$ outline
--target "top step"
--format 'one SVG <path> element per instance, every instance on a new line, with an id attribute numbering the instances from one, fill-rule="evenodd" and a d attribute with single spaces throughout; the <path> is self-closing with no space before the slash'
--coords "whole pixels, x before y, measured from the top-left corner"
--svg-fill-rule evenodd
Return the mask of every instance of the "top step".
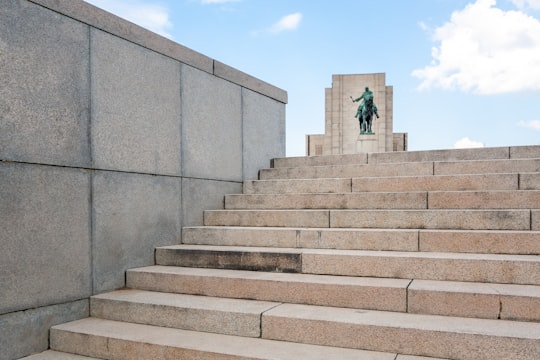
<path id="1" fill-rule="evenodd" d="M 435 150 L 373 153 L 348 154 L 344 155 L 309 156 L 299 157 L 277 158 L 272 160 L 272 168 L 336 165 L 365 164 L 398 163 L 403 162 L 447 161 L 511 159 L 519 159 L 540 158 L 540 146 L 517 146 L 515 147 L 501 147 L 462 149 Z"/>

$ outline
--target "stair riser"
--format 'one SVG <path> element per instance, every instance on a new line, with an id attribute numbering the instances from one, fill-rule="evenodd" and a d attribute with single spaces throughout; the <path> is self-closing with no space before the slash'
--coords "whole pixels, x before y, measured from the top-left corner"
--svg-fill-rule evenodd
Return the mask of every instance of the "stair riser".
<path id="1" fill-rule="evenodd" d="M 434 175 L 470 174 L 516 173 L 538 173 L 540 170 L 540 159 L 525 159 L 521 160 L 510 160 L 488 161 L 460 162 L 434 162 Z"/>
<path id="2" fill-rule="evenodd" d="M 277 272 L 297 273 L 301 271 L 301 256 L 300 252 L 296 253 L 247 252 L 227 251 L 214 252 L 210 251 L 184 250 L 177 250 L 158 248 L 156 251 L 156 265 L 224 269 Z"/>
<path id="3" fill-rule="evenodd" d="M 482 360 L 503 359 L 514 360 L 523 359 L 534 360 L 540 352 L 540 341 L 536 339 L 523 339 L 498 336 L 480 335 L 463 332 L 448 332 L 437 330 L 413 329 L 397 326 L 381 326 L 352 322 L 345 319 L 343 323 L 324 318 L 318 319 L 284 316 L 278 310 L 266 313 L 263 317 L 263 338 L 351 348 L 376 349 L 384 351 L 454 359 L 473 360 Z"/>
<path id="4" fill-rule="evenodd" d="M 230 210 L 243 209 L 536 209 L 540 208 L 540 191 L 472 191 L 462 192 L 452 191 L 437 192 L 408 192 L 374 193 L 321 194 L 296 194 L 284 195 L 280 194 L 250 195 L 226 195 L 225 200 L 225 208 Z"/>
<path id="5" fill-rule="evenodd" d="M 361 250 L 421 251 L 426 252 L 482 253 L 499 254 L 540 254 L 540 233 L 528 231 L 478 231 L 422 230 L 352 229 L 305 229 L 230 227 L 185 227 L 183 231 L 182 240 L 184 244 L 203 245 L 241 246 L 326 249 Z"/>
<path id="6" fill-rule="evenodd" d="M 453 259 L 434 257 L 419 257 L 369 256 L 354 256 L 312 253 L 305 251 L 302 256 L 302 272 L 310 274 L 320 274 L 379 277 L 410 279 L 424 279 L 435 280 L 480 282 L 491 283 L 540 285 L 540 264 L 536 259 L 510 260 L 502 260 Z"/>
<path id="7" fill-rule="evenodd" d="M 540 322 L 540 296 L 507 296 L 494 293 L 489 294 L 476 292 L 442 291 L 435 291 L 432 289 L 416 289 L 414 280 L 408 291 L 408 313 L 464 317 L 491 319 L 496 319 Z"/>
<path id="8" fill-rule="evenodd" d="M 306 179 L 329 178 L 343 178 L 387 176 L 416 176 L 433 175 L 433 163 L 428 162 L 424 163 L 408 163 L 372 165 L 353 165 L 331 166 L 307 167 L 291 168 L 261 169 L 259 175 L 260 180 L 283 179 Z"/>
<path id="9" fill-rule="evenodd" d="M 312 179 L 310 180 L 302 179 L 296 180 L 258 181 L 245 181 L 243 185 L 243 193 L 245 194 L 286 193 L 342 193 L 351 192 L 351 179 Z"/>
<path id="10" fill-rule="evenodd" d="M 449 176 L 397 177 L 363 178 L 356 178 L 352 179 L 352 192 L 359 192 L 366 191 L 373 192 L 421 191 L 439 191 L 443 189 L 447 191 L 498 190 L 519 190 L 519 174 L 501 174 L 499 175 L 471 175 Z M 531 181 L 527 181 L 524 185 L 528 186 L 528 190 L 535 190 L 534 188 L 537 184 Z"/>
<path id="11" fill-rule="evenodd" d="M 429 229 L 482 230 L 540 230 L 540 211 L 518 210 L 265 210 L 220 210 L 216 211 L 204 211 L 204 226 L 240 226 L 263 227 L 297 227 L 340 228 Z"/>
<path id="12" fill-rule="evenodd" d="M 423 192 L 413 192 L 411 193 L 359 193 L 337 194 L 309 194 L 279 195 L 275 194 L 267 195 L 227 195 L 225 198 L 225 208 L 228 209 L 336 209 L 427 209 L 427 193 Z"/>
<path id="13" fill-rule="evenodd" d="M 185 244 L 239 246 L 273 247 L 292 248 L 318 248 L 341 249 L 378 250 L 411 251 L 418 251 L 418 230 L 403 230 L 399 231 L 389 230 L 372 230 L 358 229 L 354 230 L 340 229 L 283 229 L 275 228 L 271 229 L 222 227 L 197 227 L 183 229 L 182 241 Z M 540 233 L 538 245 L 540 252 Z"/>
<path id="14" fill-rule="evenodd" d="M 523 173 L 519 174 L 510 174 L 449 175 L 429 176 L 370 177 L 346 179 L 302 179 L 280 180 L 248 181 L 244 183 L 243 194 L 280 194 L 303 193 L 338 193 L 359 192 L 394 192 L 417 191 L 438 191 L 443 190 L 447 191 L 500 190 L 540 190 L 540 174 Z"/>
<path id="15" fill-rule="evenodd" d="M 299 157 L 279 158 L 273 159 L 273 167 L 315 166 L 330 165 L 340 163 L 346 164 L 355 163 L 386 163 L 409 162 L 442 161 L 483 160 L 494 159 L 502 159 L 540 158 L 540 151 L 538 146 L 521 146 L 519 147 L 500 147 L 465 149 L 458 149 L 418 151 L 373 153 L 367 154 L 363 153 L 359 154 Z"/>
<path id="16" fill-rule="evenodd" d="M 217 297 L 260 300 L 277 302 L 370 309 L 404 312 L 406 311 L 406 290 L 409 280 L 403 280 L 381 279 L 378 286 L 375 281 L 367 281 L 351 279 L 351 283 L 344 283 L 347 279 L 333 283 L 321 283 L 281 280 L 277 278 L 267 278 L 255 279 L 248 276 L 236 278 L 221 276 L 171 275 L 159 275 L 134 271 L 129 271 L 127 277 L 128 287 L 151 291 L 191 294 Z"/>
<path id="17" fill-rule="evenodd" d="M 261 169 L 259 176 L 260 180 L 295 179 L 345 178 L 380 177 L 407 176 L 448 175 L 481 174 L 494 174 L 499 173 L 503 174 L 520 173 L 536 173 L 540 172 L 540 159 L 522 159 L 516 160 L 473 161 L 441 162 L 429 162 L 384 164 L 350 165 L 336 165 L 326 166 Z"/>
<path id="18" fill-rule="evenodd" d="M 187 359 L 222 360 L 243 359 L 247 360 L 264 359 L 276 359 L 319 360 L 335 359 L 346 360 L 395 360 L 398 354 L 319 346 L 267 340 L 197 332 L 135 324 L 123 323 L 91 318 L 54 327 L 51 331 L 51 348 L 62 351 L 106 359 L 124 360 L 143 359 Z"/>
<path id="19" fill-rule="evenodd" d="M 92 297 L 91 302 L 91 316 L 111 320 L 189 330 L 224 334 L 248 337 L 260 337 L 260 331 L 261 325 L 260 321 L 262 313 L 277 305 L 265 302 L 258 306 L 248 303 L 252 308 L 256 307 L 258 311 L 252 309 L 244 312 L 243 304 L 247 306 L 247 301 L 239 301 L 238 308 L 222 309 L 211 309 L 198 308 L 189 303 L 185 304 L 179 302 L 169 305 L 152 303 L 150 299 L 147 303 L 130 301 L 130 299 L 121 300 L 117 299 L 107 299 Z"/>

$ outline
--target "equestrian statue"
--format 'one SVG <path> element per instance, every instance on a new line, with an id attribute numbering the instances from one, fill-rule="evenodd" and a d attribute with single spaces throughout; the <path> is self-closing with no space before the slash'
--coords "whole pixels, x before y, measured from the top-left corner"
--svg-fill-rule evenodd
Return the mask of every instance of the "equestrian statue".
<path id="1" fill-rule="evenodd" d="M 360 134 L 367 134 L 369 135 L 374 134 L 372 130 L 372 125 L 373 117 L 374 113 L 378 119 L 379 117 L 377 112 L 377 108 L 373 101 L 373 92 L 369 90 L 369 88 L 365 86 L 365 91 L 361 96 L 356 99 L 353 99 L 353 103 L 354 102 L 362 101 L 358 107 L 355 118 L 358 118 L 360 126 Z"/>

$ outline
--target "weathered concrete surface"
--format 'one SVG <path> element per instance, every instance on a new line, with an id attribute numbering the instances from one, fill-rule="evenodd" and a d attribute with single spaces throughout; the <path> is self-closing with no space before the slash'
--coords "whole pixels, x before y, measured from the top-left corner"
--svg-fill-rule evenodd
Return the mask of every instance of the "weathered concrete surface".
<path id="1" fill-rule="evenodd" d="M 187 178 L 185 176 L 182 180 L 182 217 L 184 226 L 195 226 L 203 224 L 203 214 L 205 210 L 220 209 L 224 209 L 224 196 L 227 194 L 237 193 L 241 192 L 242 184 L 238 182 L 220 181 L 207 179 Z"/>
<path id="2" fill-rule="evenodd" d="M 540 351 L 540 324 L 497 320 L 470 319 L 410 314 L 308 306 L 304 305 L 284 304 L 263 314 L 263 338 L 352 348 L 375 349 L 384 351 L 456 359 L 472 360 L 511 359 L 534 359 Z"/>
<path id="3" fill-rule="evenodd" d="M 285 105 L 277 101 L 250 90 L 242 89 L 242 127 L 243 159 L 243 179 L 257 179 L 260 168 L 268 167 L 270 162 L 269 159 L 284 155 L 281 150 L 285 148 L 285 123 L 279 120 L 285 118 Z"/>
<path id="4" fill-rule="evenodd" d="M 242 181 L 243 169 L 241 89 L 238 85 L 223 81 L 202 71 L 186 66 L 182 66 L 181 76 L 182 80 L 182 145 L 183 149 L 182 158 L 182 174 L 187 177 L 233 181 Z"/>
<path id="5" fill-rule="evenodd" d="M 117 322 L 107 320 L 90 318 L 54 327 L 51 331 L 51 347 L 57 350 L 69 352 L 81 352 L 85 355 L 101 358 L 124 358 L 137 359 L 141 358 L 208 359 L 246 359 L 287 358 L 311 360 L 325 360 L 330 359 L 355 360 L 359 359 L 372 360 L 394 360 L 396 355 L 385 353 L 300 344 L 272 341 L 263 339 L 245 338 L 226 335 L 194 332 L 185 330 L 156 327 L 146 325 Z"/>
<path id="6" fill-rule="evenodd" d="M 32 353 L 47 350 L 49 345 L 49 328 L 55 325 L 83 318 L 89 316 L 89 303 L 88 299 L 41 307 L 0 315 L 0 359 L 4 360 L 11 359 L 15 359 L 32 354 Z"/>
<path id="7" fill-rule="evenodd" d="M 93 161 L 96 168 L 104 169 L 179 176 L 181 167 L 180 112 L 180 63 L 162 55 L 99 30 L 91 29 L 92 119 L 92 143 Z"/>
<path id="8" fill-rule="evenodd" d="M 129 268 L 154 264 L 154 250 L 156 246 L 180 242 L 181 230 L 180 224 L 181 218 L 180 179 L 172 177 L 159 177 L 147 175 L 109 172 L 96 172 L 93 180 L 94 244 L 93 266 L 94 270 L 94 293 L 120 288 L 125 285 L 124 272 Z"/>
<path id="9" fill-rule="evenodd" d="M 0 159 L 16 161 L 86 167 L 90 166 L 90 147 L 88 137 L 90 106 L 90 95 L 88 26 L 23 0 L 3 1 L 0 13 L 0 117 Z"/>
<path id="10" fill-rule="evenodd" d="M 218 297 L 252 299 L 281 302 L 346 307 L 351 308 L 374 309 L 393 311 L 406 311 L 406 289 L 411 280 L 403 279 L 389 279 L 358 277 L 334 276 L 325 276 L 305 274 L 277 273 L 207 269 L 163 266 L 154 266 L 129 270 L 127 274 L 128 286 L 153 291 L 195 294 Z"/>
<path id="11" fill-rule="evenodd" d="M 261 337 L 261 314 L 280 304 L 275 302 L 234 299 L 226 299 L 203 296 L 125 289 L 94 296 L 90 299 L 91 307 L 91 316 L 103 319 L 189 330 L 249 337 Z"/>
<path id="12" fill-rule="evenodd" d="M 77 300 L 89 296 L 92 290 L 90 244 L 90 199 L 90 176 L 89 171 L 49 166 L 0 162 L 0 228 L 2 248 L 0 255 L 0 314 L 31 308 Z"/>

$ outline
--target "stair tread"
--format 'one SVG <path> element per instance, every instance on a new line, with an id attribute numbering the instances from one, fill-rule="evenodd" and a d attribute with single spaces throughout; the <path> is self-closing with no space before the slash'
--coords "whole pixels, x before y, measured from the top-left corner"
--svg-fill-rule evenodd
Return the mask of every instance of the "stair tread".
<path id="1" fill-rule="evenodd" d="M 538 345 L 540 349 L 540 323 L 499 320 L 456 317 L 450 317 L 435 315 L 415 314 L 396 312 L 329 307 L 298 304 L 282 304 L 266 312 L 264 316 L 283 317 L 291 319 L 307 319 L 346 324 L 361 324 L 373 326 L 413 329 L 441 332 L 459 333 L 524 339 L 539 340 Z"/>
<path id="2" fill-rule="evenodd" d="M 36 354 L 31 355 L 18 360 L 98 360 L 98 358 L 90 357 L 79 355 L 68 353 L 60 352 L 52 350 L 49 350 Z"/>
<path id="3" fill-rule="evenodd" d="M 144 358 L 163 358 L 164 354 L 178 355 L 182 354 L 204 356 L 206 353 L 207 358 L 212 358 L 212 354 L 221 354 L 240 358 L 259 359 L 353 359 L 392 360 L 396 358 L 395 354 L 293 343 L 256 338 L 247 338 L 234 336 L 158 327 L 147 325 L 129 323 L 93 318 L 88 318 L 52 327 L 52 348 L 67 351 L 72 348 L 83 347 L 78 349 L 92 356 L 105 356 L 114 351 L 109 349 L 109 341 L 95 341 L 90 345 L 83 346 L 75 340 L 60 341 L 63 334 L 69 340 L 68 333 L 82 334 L 99 338 L 114 339 L 116 343 L 123 341 L 129 342 L 131 346 L 119 349 L 125 356 L 136 355 L 141 347 L 146 350 Z M 182 349 L 187 349 L 186 353 L 177 350 Z"/>

